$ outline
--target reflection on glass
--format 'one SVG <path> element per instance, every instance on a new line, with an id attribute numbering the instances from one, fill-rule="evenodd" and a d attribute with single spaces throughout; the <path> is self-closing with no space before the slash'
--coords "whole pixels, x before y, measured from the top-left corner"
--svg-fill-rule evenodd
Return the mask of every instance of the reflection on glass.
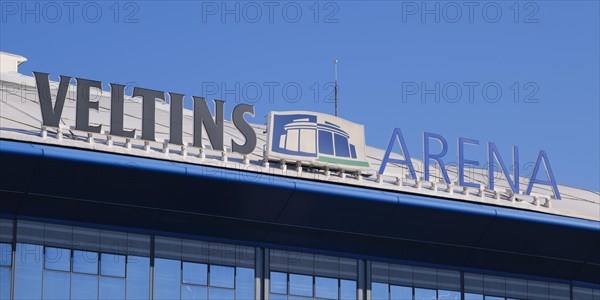
<path id="1" fill-rule="evenodd" d="M 14 293 L 15 299 L 40 299 L 42 295 L 42 262 L 43 246 L 28 244 L 17 244 L 15 266 L 15 274 Z"/>
<path id="2" fill-rule="evenodd" d="M 3 287 L 10 287 L 11 285 L 11 269 L 9 268 L 4 267 L 0 267 L 0 286 Z M 10 299 L 10 288 L 0 288 L 0 300 L 6 300 Z"/>
<path id="3" fill-rule="evenodd" d="M 98 274 L 98 253 L 89 251 L 75 250 L 73 252 L 73 272 L 92 274 Z"/>
<path id="4" fill-rule="evenodd" d="M 196 299 L 200 300 L 204 299 L 208 299 L 208 290 L 207 288 L 202 286 L 188 285 L 184 284 L 181 288 L 181 299 L 185 300 L 192 299 Z"/>
<path id="5" fill-rule="evenodd" d="M 297 274 L 289 274 L 289 283 L 290 295 L 305 296 L 312 297 L 312 276 L 301 275 Z"/>
<path id="6" fill-rule="evenodd" d="M 234 290 L 230 289 L 216 288 L 211 287 L 209 290 L 209 298 L 212 299 L 234 299 Z"/>
<path id="7" fill-rule="evenodd" d="M 43 292 L 43 299 L 69 299 L 70 291 L 70 273 L 66 272 L 54 271 L 45 271 L 44 274 L 43 283 L 44 287 Z"/>
<path id="8" fill-rule="evenodd" d="M 11 266 L 12 260 L 12 248 L 11 244 L 5 243 L 0 243 L 0 266 Z"/>
<path id="9" fill-rule="evenodd" d="M 126 294 L 126 299 L 146 299 L 150 297 L 149 286 L 149 281 L 150 277 L 149 273 L 150 267 L 149 258 L 145 257 L 133 256 L 127 256 Z"/>
<path id="10" fill-rule="evenodd" d="M 250 268 L 236 267 L 236 289 L 235 291 L 236 295 L 236 299 L 254 299 L 254 270 Z"/>
<path id="11" fill-rule="evenodd" d="M 125 256 L 123 255 L 110 254 L 106 253 L 102 253 L 100 262 L 101 275 L 113 276 L 120 277 L 125 277 Z"/>
<path id="12" fill-rule="evenodd" d="M 287 294 L 287 275 L 286 273 L 274 272 L 270 272 L 270 289 L 271 293 Z"/>
<path id="13" fill-rule="evenodd" d="M 315 277 L 315 291 L 316 297 L 320 298 L 329 299 L 338 299 L 338 280 L 333 278 Z"/>
<path id="14" fill-rule="evenodd" d="M 71 299 L 98 299 L 98 277 L 96 276 L 72 273 L 71 280 Z"/>
<path id="15" fill-rule="evenodd" d="M 397 286 L 391 285 L 390 288 L 390 295 L 391 299 L 406 300 L 412 300 L 413 297 L 412 292 L 412 287 L 401 286 Z"/>
<path id="16" fill-rule="evenodd" d="M 234 268 L 232 267 L 219 266 L 215 265 L 210 265 L 210 286 L 230 288 L 234 288 Z"/>
<path id="17" fill-rule="evenodd" d="M 180 299 L 180 267 L 181 265 L 180 261 L 167 259 L 156 258 L 154 268 L 154 299 Z"/>
<path id="18" fill-rule="evenodd" d="M 483 295 L 470 293 L 465 293 L 464 295 L 464 299 L 467 300 L 483 300 Z"/>
<path id="19" fill-rule="evenodd" d="M 275 294 L 270 294 L 270 295 L 269 299 L 272 300 L 288 300 L 288 299 L 287 295 Z"/>
<path id="20" fill-rule="evenodd" d="M 371 284 L 372 288 L 372 299 L 385 300 L 389 299 L 388 290 L 388 285 L 386 284 L 374 282 Z"/>
<path id="21" fill-rule="evenodd" d="M 503 297 L 489 296 L 485 296 L 485 300 L 504 300 L 504 298 Z"/>
<path id="22" fill-rule="evenodd" d="M 113 299 L 117 300 L 125 298 L 125 278 L 120 278 L 100 276 L 100 286 L 99 299 Z"/>
<path id="23" fill-rule="evenodd" d="M 414 291 L 415 300 L 435 300 L 437 299 L 436 290 L 419 288 L 415 288 Z"/>
<path id="24" fill-rule="evenodd" d="M 461 293 L 457 291 L 438 290 L 438 299 L 442 299 L 447 300 L 445 299 L 456 300 L 460 300 L 461 298 Z"/>
<path id="25" fill-rule="evenodd" d="M 186 284 L 207 285 L 207 271 L 208 269 L 206 264 L 195 263 L 187 262 L 183 262 L 183 275 L 182 282 Z"/>
<path id="26" fill-rule="evenodd" d="M 357 299 L 357 292 L 356 281 L 350 280 L 340 280 L 340 299 L 345 300 L 352 300 Z"/>
<path id="27" fill-rule="evenodd" d="M 49 247 L 45 247 L 45 269 L 52 270 L 66 271 L 69 272 L 70 270 L 70 256 L 71 252 L 70 249 L 57 248 Z"/>

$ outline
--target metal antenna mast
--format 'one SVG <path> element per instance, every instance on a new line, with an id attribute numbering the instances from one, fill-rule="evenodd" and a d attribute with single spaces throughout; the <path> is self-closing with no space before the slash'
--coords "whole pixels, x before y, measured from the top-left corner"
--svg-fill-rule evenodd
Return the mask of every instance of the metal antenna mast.
<path id="1" fill-rule="evenodd" d="M 338 87 L 337 70 L 337 66 L 338 60 L 336 59 L 333 60 L 334 65 L 335 79 L 334 91 L 335 99 L 335 115 L 337 118 L 338 114 Z"/>

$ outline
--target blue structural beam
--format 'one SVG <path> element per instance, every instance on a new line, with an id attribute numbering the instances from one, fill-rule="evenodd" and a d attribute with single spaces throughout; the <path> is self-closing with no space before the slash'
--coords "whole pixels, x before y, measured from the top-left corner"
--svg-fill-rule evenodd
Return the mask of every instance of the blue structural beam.
<path id="1" fill-rule="evenodd" d="M 195 236 L 240 241 L 251 244 L 329 252 L 360 257 L 376 257 L 381 259 L 430 265 L 518 274 L 600 284 L 600 222 L 571 218 L 494 206 L 363 188 L 213 167 L 58 147 L 0 140 L 0 214 L 21 218 L 40 218 L 65 223 L 123 228 L 127 230 L 185 236 Z"/>

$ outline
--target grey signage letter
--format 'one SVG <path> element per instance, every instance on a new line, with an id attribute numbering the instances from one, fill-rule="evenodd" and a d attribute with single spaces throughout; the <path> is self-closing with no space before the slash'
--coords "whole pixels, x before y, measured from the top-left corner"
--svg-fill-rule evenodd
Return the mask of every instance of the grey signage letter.
<path id="1" fill-rule="evenodd" d="M 110 85 L 111 89 L 111 110 L 110 115 L 111 119 L 110 124 L 110 134 L 112 135 L 125 137 L 132 138 L 135 136 L 135 130 L 124 131 L 124 92 L 125 86 L 123 85 L 111 83 Z"/>
<path id="2" fill-rule="evenodd" d="M 142 110 L 142 140 L 155 141 L 155 103 L 156 99 L 160 99 L 164 101 L 164 91 L 159 91 L 135 87 L 133 93 L 133 97 L 142 97 L 142 101 L 143 105 Z"/>
<path id="3" fill-rule="evenodd" d="M 79 78 L 76 78 L 77 84 L 76 114 L 76 130 L 100 133 L 102 125 L 92 126 L 89 125 L 89 110 L 92 109 L 99 110 L 99 102 L 90 102 L 90 88 L 93 87 L 101 89 L 101 81 L 88 80 Z"/>
<path id="4" fill-rule="evenodd" d="M 53 109 L 51 95 L 49 85 L 48 73 L 33 72 L 35 77 L 39 101 L 40 101 L 40 105 L 43 123 L 44 126 L 58 127 L 62 113 L 69 84 L 71 77 L 64 76 L 60 76 L 60 82 L 55 105 Z"/>
<path id="5" fill-rule="evenodd" d="M 232 151 L 243 154 L 249 154 L 255 149 L 256 143 L 256 134 L 252 127 L 246 121 L 244 118 L 244 113 L 248 113 L 254 118 L 254 109 L 252 105 L 244 104 L 238 104 L 234 109 L 232 113 L 232 120 L 236 128 L 242 133 L 246 140 L 243 145 L 238 145 L 232 138 Z"/>
<path id="6" fill-rule="evenodd" d="M 223 151 L 224 116 L 224 101 L 218 100 L 214 100 L 216 117 L 214 119 L 209 109 L 205 98 L 193 96 L 194 108 L 193 141 L 193 145 L 196 147 L 203 147 L 202 140 L 202 127 L 204 127 L 206 131 L 213 149 Z"/>
<path id="7" fill-rule="evenodd" d="M 183 101 L 184 95 L 180 94 L 173 93 L 169 93 L 170 101 L 170 133 L 169 142 L 173 144 L 179 145 L 183 145 L 182 137 L 183 115 Z"/>

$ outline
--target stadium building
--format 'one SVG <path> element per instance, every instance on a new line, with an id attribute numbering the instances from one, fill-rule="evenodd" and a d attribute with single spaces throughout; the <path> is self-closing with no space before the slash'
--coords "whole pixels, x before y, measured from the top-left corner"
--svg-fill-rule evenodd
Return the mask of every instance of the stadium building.
<path id="1" fill-rule="evenodd" d="M 251 105 L 237 104 L 230 118 L 224 118 L 223 107 L 234 104 L 193 97 L 193 110 L 184 108 L 184 95 L 138 88 L 125 96 L 127 87 L 83 79 L 42 73 L 20 74 L 17 67 L 27 59 L 17 55 L 0 53 L 0 299 L 460 299 L 477 300 L 518 299 L 600 299 L 600 193 L 552 183 L 553 177 L 546 152 L 541 152 L 535 167 L 551 175 L 550 182 L 512 175 L 505 168 L 511 145 L 497 146 L 506 159 L 494 170 L 440 165 L 433 154 L 424 162 L 393 151 L 364 146 L 368 127 L 322 113 L 302 112 L 270 112 L 267 120 L 256 116 Z M 392 142 L 406 150 L 400 132 L 393 129 Z M 501 162 L 495 145 L 489 144 L 490 157 Z M 458 145 L 475 145 L 471 139 Z"/>

